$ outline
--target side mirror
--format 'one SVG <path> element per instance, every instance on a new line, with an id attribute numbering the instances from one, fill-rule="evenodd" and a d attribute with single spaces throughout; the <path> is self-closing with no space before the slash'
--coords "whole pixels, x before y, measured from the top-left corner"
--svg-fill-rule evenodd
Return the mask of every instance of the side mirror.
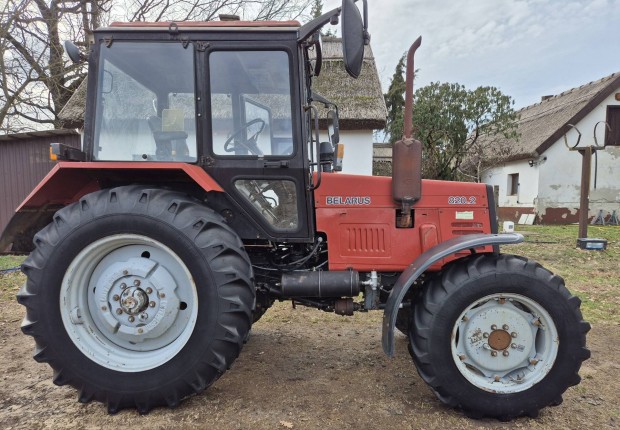
<path id="1" fill-rule="evenodd" d="M 328 121 L 328 132 L 329 140 L 335 147 L 339 142 L 339 129 L 338 116 L 336 112 L 332 110 L 330 110 L 327 115 Z"/>
<path id="2" fill-rule="evenodd" d="M 355 78 L 359 77 L 363 62 L 364 50 L 364 46 L 369 43 L 370 37 L 367 31 L 367 5 L 366 0 L 363 0 L 364 18 L 363 20 L 359 10 L 355 4 L 355 0 L 343 0 L 341 13 L 343 54 L 345 68 L 349 75 Z"/>
<path id="3" fill-rule="evenodd" d="M 81 62 L 87 58 L 81 53 L 79 49 L 73 42 L 69 41 L 65 41 L 64 46 L 65 50 L 72 62 L 77 64 Z"/>

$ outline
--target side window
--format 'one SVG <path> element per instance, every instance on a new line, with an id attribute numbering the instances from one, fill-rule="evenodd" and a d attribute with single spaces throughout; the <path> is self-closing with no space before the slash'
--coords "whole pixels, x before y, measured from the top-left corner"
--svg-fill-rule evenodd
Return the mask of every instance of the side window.
<path id="1" fill-rule="evenodd" d="M 229 156 L 289 156 L 293 154 L 291 91 L 288 54 L 283 51 L 213 51 L 209 57 L 211 100 L 212 140 L 213 151 L 216 155 Z"/>
<path id="2" fill-rule="evenodd" d="M 107 47 L 102 47 L 100 53 L 102 67 L 97 92 L 94 158 L 99 160 L 174 161 L 193 162 L 197 157 L 194 92 L 194 50 L 185 47 L 180 43 L 144 42 L 126 42 L 118 41 Z"/>
<path id="3" fill-rule="evenodd" d="M 250 202 L 258 212 L 270 225 L 279 230 L 296 230 L 299 224 L 298 218 L 296 188 L 294 182 L 287 180 L 243 179 L 235 181 L 235 186 L 242 196 Z"/>

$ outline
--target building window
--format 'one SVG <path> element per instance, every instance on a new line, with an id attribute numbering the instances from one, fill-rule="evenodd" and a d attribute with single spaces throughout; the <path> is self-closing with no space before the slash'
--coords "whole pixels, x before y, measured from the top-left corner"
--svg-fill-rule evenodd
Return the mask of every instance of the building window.
<path id="1" fill-rule="evenodd" d="M 607 116 L 606 121 L 609 125 L 609 130 L 606 130 L 605 145 L 614 146 L 620 146 L 620 106 L 607 106 Z"/>
<path id="2" fill-rule="evenodd" d="M 507 191 L 507 195 L 515 196 L 518 194 L 519 182 L 519 175 L 520 174 L 517 173 L 513 174 L 509 174 L 508 177 Z"/>

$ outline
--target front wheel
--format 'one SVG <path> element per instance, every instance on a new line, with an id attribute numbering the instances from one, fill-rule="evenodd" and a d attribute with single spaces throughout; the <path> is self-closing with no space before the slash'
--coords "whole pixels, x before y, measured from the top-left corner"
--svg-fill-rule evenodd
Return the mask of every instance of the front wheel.
<path id="1" fill-rule="evenodd" d="M 420 375 L 432 388 L 439 399 L 450 406 L 461 408 L 472 417 L 490 416 L 504 420 L 523 415 L 536 416 L 540 409 L 548 405 L 561 403 L 563 391 L 581 381 L 578 372 L 582 362 L 591 355 L 585 346 L 585 335 L 591 326 L 581 318 L 579 298 L 570 295 L 562 280 L 531 260 L 510 255 L 480 255 L 454 262 L 439 275 L 425 285 L 421 296 L 415 304 L 409 332 L 410 338 L 410 351 Z"/>
<path id="2" fill-rule="evenodd" d="M 35 250 L 22 266 L 28 280 L 18 295 L 18 301 L 28 309 L 21 329 L 36 340 L 35 360 L 50 363 L 54 371 L 54 382 L 59 385 L 70 384 L 80 391 L 79 400 L 83 402 L 95 399 L 106 403 L 111 414 L 123 408 L 134 407 L 143 413 L 158 405 L 176 406 L 183 397 L 203 390 L 214 382 L 235 360 L 250 329 L 255 297 L 250 263 L 239 238 L 215 212 L 188 196 L 167 190 L 130 186 L 92 193 L 56 213 L 51 224 L 35 236 Z"/>

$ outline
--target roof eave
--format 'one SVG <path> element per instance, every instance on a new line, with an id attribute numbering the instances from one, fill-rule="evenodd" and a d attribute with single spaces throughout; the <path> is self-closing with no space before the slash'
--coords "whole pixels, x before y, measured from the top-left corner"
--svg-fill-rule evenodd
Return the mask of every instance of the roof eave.
<path id="1" fill-rule="evenodd" d="M 535 151 L 537 154 L 541 154 L 551 147 L 554 143 L 568 132 L 570 129 L 569 123 L 574 125 L 579 122 L 590 112 L 611 94 L 620 84 L 620 74 L 615 78 L 603 89 L 595 96 L 581 109 L 563 125 L 560 127 L 538 146 Z"/>

